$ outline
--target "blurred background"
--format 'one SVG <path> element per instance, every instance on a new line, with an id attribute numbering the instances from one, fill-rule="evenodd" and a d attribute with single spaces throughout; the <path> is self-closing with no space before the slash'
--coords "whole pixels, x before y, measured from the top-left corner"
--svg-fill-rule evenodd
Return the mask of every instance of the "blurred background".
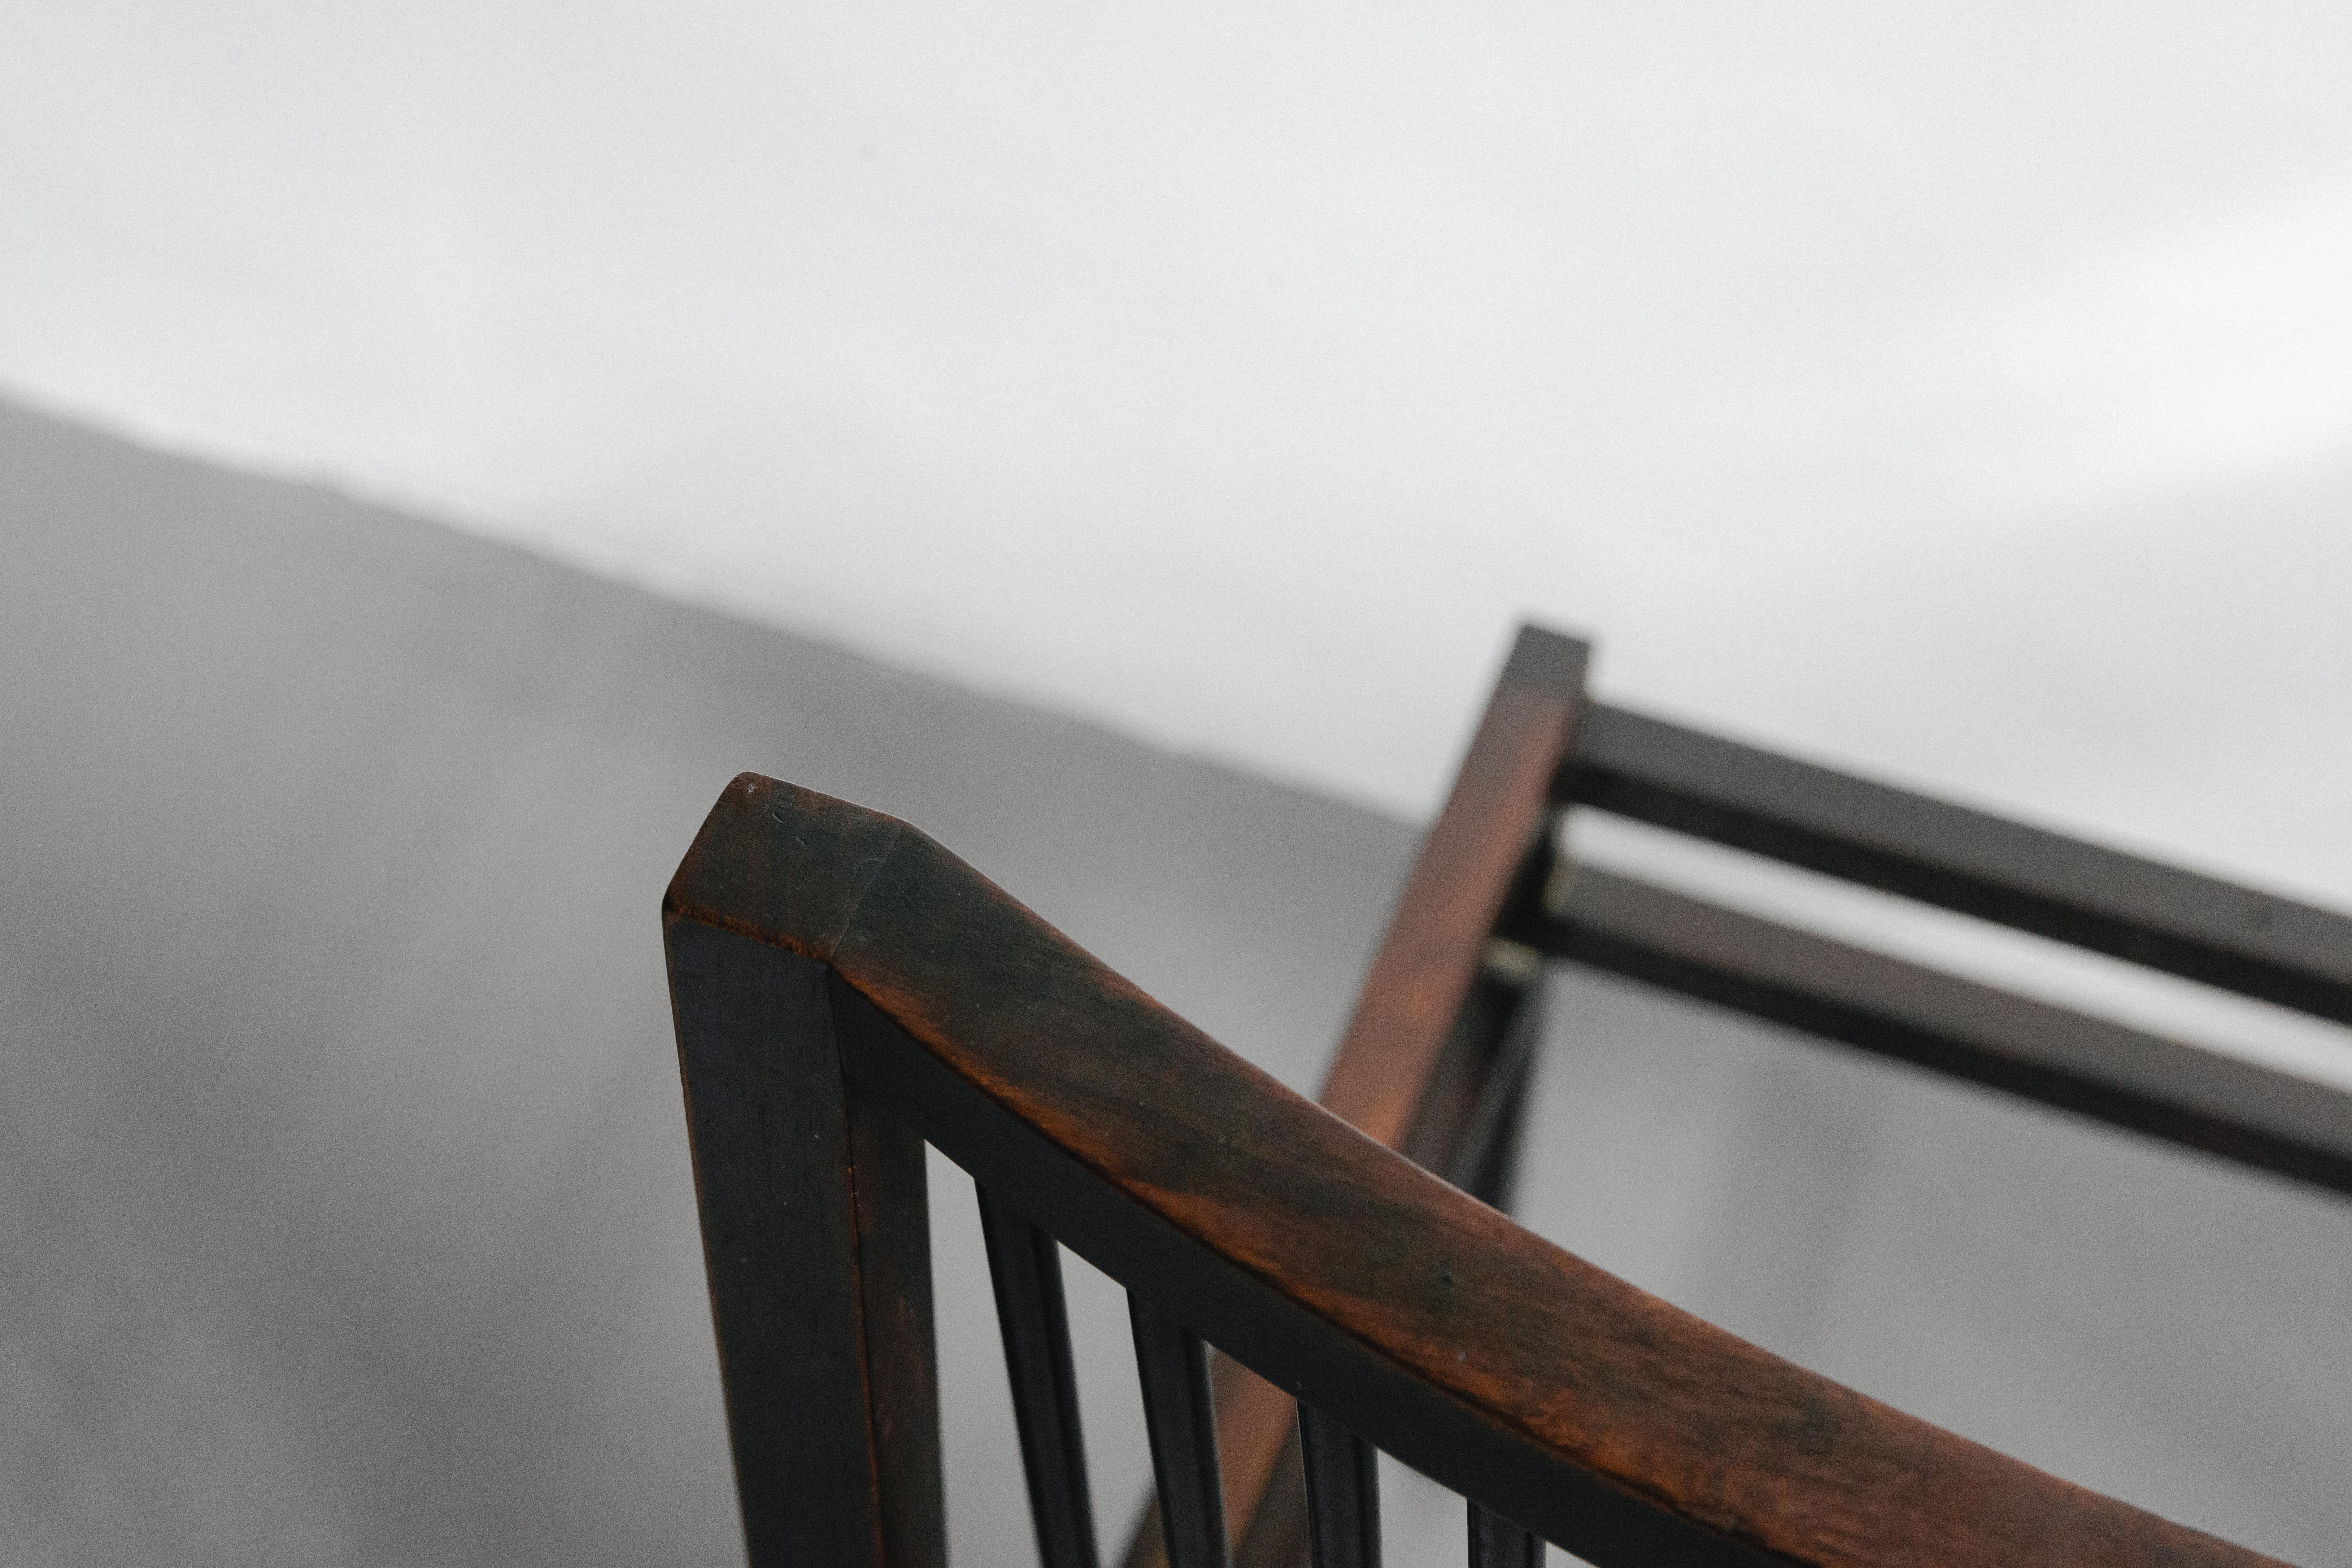
<path id="1" fill-rule="evenodd" d="M 0 28 L 0 1537 L 27 1563 L 722 1563 L 739 1555 L 656 937 L 659 888 L 725 779 L 752 767 L 908 816 L 1218 1037 L 1310 1090 L 1514 624 L 1529 616 L 1597 639 L 1597 688 L 1612 699 L 2336 908 L 2352 897 L 2352 12 L 2322 5 L 1509 7 L 866 7 L 21 4 Z M 2077 1480 L 2305 1564 L 2352 1563 L 2352 1206 L 1580 976 L 1557 979 L 1522 1207 L 1537 1229 L 1770 1348 Z M 1832 921 L 2336 1083 L 2352 1084 L 2347 1034 L 1924 921 L 1832 911 L 1810 889 L 1596 821 L 1591 853 Z M 934 1166 L 952 1528 L 963 1563 L 1031 1560 L 966 1182 Z M 1116 1289 L 1073 1266 L 1102 1531 L 1122 1540 L 1147 1468 Z M 1402 1475 L 1389 1488 L 1393 1562 L 1454 1561 L 1454 1505 Z"/>

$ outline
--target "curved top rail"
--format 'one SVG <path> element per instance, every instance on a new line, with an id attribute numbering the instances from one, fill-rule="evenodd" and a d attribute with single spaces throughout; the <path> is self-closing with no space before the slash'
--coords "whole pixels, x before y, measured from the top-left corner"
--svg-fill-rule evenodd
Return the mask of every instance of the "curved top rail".
<path id="1" fill-rule="evenodd" d="M 2116 1564 L 2246 1568 L 2273 1561 L 2052 1478 L 1768 1354 L 1531 1235 L 1255 1069 L 1156 1004 L 912 826 L 748 773 L 729 785 L 668 889 L 665 919 L 720 927 L 827 964 L 844 1072 L 1048 1231 L 1221 1348 L 1415 1468 L 1597 1564 L 1944 1564 L 1958 1568 Z"/>

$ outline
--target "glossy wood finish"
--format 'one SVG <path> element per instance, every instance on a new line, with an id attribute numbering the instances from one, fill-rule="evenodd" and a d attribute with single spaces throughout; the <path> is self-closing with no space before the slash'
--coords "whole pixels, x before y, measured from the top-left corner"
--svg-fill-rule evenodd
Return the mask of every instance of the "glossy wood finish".
<path id="1" fill-rule="evenodd" d="M 1486 963 L 1489 935 L 1528 856 L 1549 820 L 1550 786 L 1578 728 L 1587 645 L 1531 626 L 1519 634 L 1442 813 L 1424 841 L 1319 1097 L 1328 1110 L 1383 1145 L 1402 1149 L 1420 1119 L 1454 1025 Z"/>
<path id="2" fill-rule="evenodd" d="M 1533 973 L 1498 971 L 1490 962 L 1489 933 L 1507 902 L 1535 899 L 1549 865 L 1550 789 L 1577 728 L 1588 657 L 1587 644 L 1528 626 L 1519 631 L 1436 823 L 1426 837 L 1364 984 L 1320 1096 L 1323 1104 L 1372 1137 L 1498 1205 L 1507 1195 L 1532 1019 Z M 1242 1568 L 1297 1568 L 1306 1543 L 1292 1523 L 1305 1516 L 1294 1412 L 1288 1398 L 1235 1368 L 1234 1394 L 1219 1406 L 1225 1486 Z M 1133 1533 L 1123 1568 L 1165 1568 L 1149 1510 Z"/>
<path id="3" fill-rule="evenodd" d="M 1158 1516 L 1170 1562 L 1177 1568 L 1225 1568 L 1230 1560 L 1216 1441 L 1216 1426 L 1204 1345 L 1172 1316 L 1139 1294 L 1129 1293 L 1130 1318 L 1158 1500 Z"/>
<path id="4" fill-rule="evenodd" d="M 1097 1568 L 1097 1556 L 1058 1244 L 981 1185 L 977 1197 L 1038 1545 L 1040 1568 Z"/>
<path id="5" fill-rule="evenodd" d="M 1334 1420 L 1306 1405 L 1297 1406 L 1307 1509 L 1311 1568 L 1381 1568 L 1381 1532 L 1377 1461 L 1374 1448 Z"/>
<path id="6" fill-rule="evenodd" d="M 2343 1022 L 2352 1023 L 2352 919 L 1804 763 L 1621 709 L 1595 704 L 1556 784 L 1558 797 L 1664 826 Z"/>
<path id="7" fill-rule="evenodd" d="M 1777 1563 L 1849 1568 L 1934 1561 L 1945 1568 L 2247 1567 L 2268 1560 L 2052 1478 L 1768 1355 L 1552 1247 L 1252 1068 L 1155 1004 L 914 829 L 793 787 L 745 774 L 724 794 L 669 889 L 668 921 L 736 933 L 829 967 L 826 993 L 844 1082 L 877 1099 L 999 1194 L 1126 1287 L 1385 1451 L 1602 1568 Z"/>
<path id="8" fill-rule="evenodd" d="M 2341 1193 L 2352 1194 L 2352 1093 L 1963 980 L 1585 866 L 1579 868 L 1560 909 L 1517 918 L 1514 936 L 1549 953 L 1782 1024 L 1822 1037 Z"/>
<path id="9" fill-rule="evenodd" d="M 713 924 L 671 921 L 667 932 L 673 1002 L 714 1319 L 749 1563 L 762 1568 L 820 1563 L 852 1568 L 940 1568 L 946 1561 L 923 1151 L 915 1132 L 844 1078 L 824 963 Z"/>

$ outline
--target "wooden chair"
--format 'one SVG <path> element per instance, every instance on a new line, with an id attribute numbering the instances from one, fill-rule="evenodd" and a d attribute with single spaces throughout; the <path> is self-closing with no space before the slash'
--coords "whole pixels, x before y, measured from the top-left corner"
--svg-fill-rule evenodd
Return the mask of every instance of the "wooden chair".
<path id="1" fill-rule="evenodd" d="M 1129 1556 L 1193 1568 L 1243 1560 L 1348 1568 L 1378 1561 L 1377 1448 L 1467 1497 L 1472 1563 L 1531 1565 L 1549 1540 L 1597 1564 L 2256 1564 L 2269 1560 L 2060 1481 L 1769 1355 L 1553 1247 L 1505 1217 L 1542 958 L 1580 962 L 2341 1192 L 2352 1191 L 2352 1104 L 2333 1091 L 1558 860 L 1556 815 L 1582 805 L 1640 818 L 2352 1022 L 2352 921 L 1586 701 L 1582 644 L 1524 630 L 1394 917 L 1318 1106 L 1291 1093 L 1147 998 L 911 826 L 749 773 L 728 787 L 665 900 L 673 993 L 718 1339 L 747 1542 L 753 1565 L 944 1563 L 923 1160 L 926 1140 L 975 1177 L 1043 1563 L 1096 1568 L 1057 1248 L 1068 1245 L 1129 1289 L 1157 1495 Z"/>

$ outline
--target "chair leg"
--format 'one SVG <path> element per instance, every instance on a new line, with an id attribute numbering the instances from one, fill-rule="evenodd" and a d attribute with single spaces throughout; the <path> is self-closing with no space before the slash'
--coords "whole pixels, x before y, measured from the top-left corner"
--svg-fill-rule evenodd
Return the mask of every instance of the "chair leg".
<path id="1" fill-rule="evenodd" d="M 919 1135 L 848 1085 L 842 1073 L 824 965 L 713 927 L 678 920 L 668 931 L 672 996 L 719 1353 L 750 1567 L 944 1568 L 946 1557 L 923 1144 Z"/>

